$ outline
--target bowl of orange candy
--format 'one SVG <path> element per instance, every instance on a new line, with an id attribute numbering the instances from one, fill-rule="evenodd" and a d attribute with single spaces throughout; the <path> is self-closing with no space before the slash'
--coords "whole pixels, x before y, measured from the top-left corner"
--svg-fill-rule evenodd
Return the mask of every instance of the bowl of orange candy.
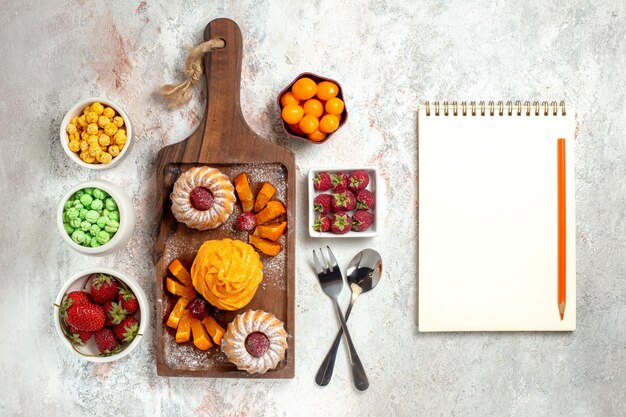
<path id="1" fill-rule="evenodd" d="M 344 125 L 347 120 L 348 114 L 344 104 L 341 86 L 334 80 L 309 73 L 301 73 L 280 93 L 277 99 L 285 132 L 290 136 L 319 144 L 326 142 L 340 128 Z"/>

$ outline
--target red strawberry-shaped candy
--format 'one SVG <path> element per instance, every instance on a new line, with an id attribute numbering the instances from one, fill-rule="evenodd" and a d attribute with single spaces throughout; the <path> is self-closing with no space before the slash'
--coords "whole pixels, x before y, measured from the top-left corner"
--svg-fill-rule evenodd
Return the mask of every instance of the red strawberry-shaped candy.
<path id="1" fill-rule="evenodd" d="M 202 321 L 208 314 L 208 305 L 206 301 L 201 298 L 196 297 L 188 304 L 187 308 L 190 312 L 192 316 Z"/>
<path id="2" fill-rule="evenodd" d="M 369 177 L 366 171 L 362 170 L 358 170 L 351 173 L 348 180 L 348 186 L 350 190 L 356 193 L 360 190 L 365 189 L 369 183 Z"/>
<path id="3" fill-rule="evenodd" d="M 332 188 L 333 186 L 332 182 L 331 177 L 327 172 L 321 172 L 316 174 L 313 180 L 314 189 L 318 191 L 326 191 Z"/>
<path id="4" fill-rule="evenodd" d="M 59 307 L 59 313 L 62 317 L 66 316 L 67 309 L 71 306 L 80 303 L 92 303 L 92 299 L 89 293 L 82 291 L 73 291 L 66 294 L 63 298 Z"/>
<path id="5" fill-rule="evenodd" d="M 211 192 L 208 188 L 204 187 L 196 187 L 190 192 L 189 196 L 190 204 L 197 210 L 201 211 L 205 211 L 209 209 L 213 206 L 214 202 L 214 198 Z"/>
<path id="6" fill-rule="evenodd" d="M 257 331 L 249 334 L 245 340 L 244 345 L 249 354 L 254 357 L 259 357 L 263 356 L 268 349 L 270 345 L 269 338 L 263 333 Z"/>
<path id="7" fill-rule="evenodd" d="M 333 199 L 332 195 L 328 194 L 321 194 L 316 196 L 313 203 L 314 205 L 314 211 L 321 214 L 325 214 L 330 213 L 331 209 L 332 199 Z"/>
<path id="8" fill-rule="evenodd" d="M 354 194 L 350 190 L 346 190 L 340 193 L 336 193 L 332 194 L 331 206 L 332 212 L 337 212 L 350 211 L 355 209 L 356 203 L 356 199 Z"/>
<path id="9" fill-rule="evenodd" d="M 103 354 L 108 355 L 117 353 L 122 349 L 112 330 L 105 327 L 95 332 L 95 339 L 96 345 L 99 351 Z"/>
<path id="10" fill-rule="evenodd" d="M 108 302 L 104 304 L 103 309 L 105 313 L 106 317 L 105 322 L 105 326 L 110 326 L 119 324 L 124 318 L 128 312 L 120 306 L 122 305 L 115 302 Z"/>
<path id="11" fill-rule="evenodd" d="M 101 306 L 90 303 L 81 303 L 79 304 L 75 304 L 67 310 L 66 321 L 68 325 L 80 331 L 95 331 L 100 329 L 104 326 L 105 318 L 105 314 Z"/>
<path id="12" fill-rule="evenodd" d="M 67 335 L 71 342 L 75 344 L 81 345 L 85 345 L 93 335 L 93 332 L 89 331 L 81 331 L 74 328 L 70 326 L 69 331 Z"/>
<path id="13" fill-rule="evenodd" d="M 121 342 L 129 342 L 133 340 L 137 336 L 139 327 L 139 323 L 134 317 L 130 316 L 125 318 L 117 325 L 113 328 L 113 332 L 116 338 Z"/>
<path id="14" fill-rule="evenodd" d="M 337 234 L 344 234 L 351 230 L 352 226 L 352 220 L 351 216 L 347 213 L 342 212 L 338 212 L 333 215 L 331 226 L 331 232 Z"/>
<path id="15" fill-rule="evenodd" d="M 120 288 L 118 295 L 118 302 L 122 308 L 126 311 L 128 315 L 132 315 L 136 313 L 139 309 L 139 305 L 138 301 L 136 297 L 132 291 Z"/>
<path id="16" fill-rule="evenodd" d="M 96 278 L 91 281 L 91 285 L 90 292 L 93 299 L 96 304 L 102 305 L 110 301 L 115 301 L 119 290 L 117 284 L 115 280 L 112 276 L 105 274 L 98 274 Z"/>
<path id="17" fill-rule="evenodd" d="M 373 222 L 374 216 L 370 211 L 364 210 L 358 210 L 353 214 L 352 221 L 352 230 L 359 232 L 367 230 Z"/>
<path id="18" fill-rule="evenodd" d="M 348 175 L 342 173 L 331 174 L 331 182 L 333 187 L 333 191 L 338 193 L 347 190 L 348 186 Z"/>
<path id="19" fill-rule="evenodd" d="M 331 219 L 332 218 L 327 215 L 323 214 L 318 216 L 315 220 L 313 225 L 313 229 L 318 232 L 326 232 L 330 230 L 331 224 Z"/>
<path id="20" fill-rule="evenodd" d="M 256 225 L 256 219 L 255 215 L 251 212 L 244 212 L 240 215 L 239 215 L 236 221 L 237 228 L 241 231 L 251 232 L 255 229 Z"/>
<path id="21" fill-rule="evenodd" d="M 358 209 L 373 209 L 375 205 L 375 197 L 373 193 L 368 190 L 360 190 L 356 195 L 356 202 L 357 200 L 356 207 Z"/>

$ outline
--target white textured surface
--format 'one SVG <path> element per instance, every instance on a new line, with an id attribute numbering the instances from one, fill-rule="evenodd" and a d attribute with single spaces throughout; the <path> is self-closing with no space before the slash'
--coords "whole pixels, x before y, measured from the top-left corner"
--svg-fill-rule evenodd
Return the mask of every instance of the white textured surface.
<path id="1" fill-rule="evenodd" d="M 0 124 L 3 136 L 0 142 L 1 284 L 0 415 L 140 415 L 259 416 L 294 415 L 621 416 L 626 406 L 626 264 L 625 154 L 626 8 L 622 0 L 570 1 L 439 1 L 435 2 L 391 1 L 300 2 L 254 1 L 206 2 L 61 1 L 5 1 L 0 2 Z M 204 26 L 215 17 L 231 17 L 241 25 L 244 41 L 242 107 L 251 126 L 263 136 L 291 147 L 297 155 L 299 207 L 297 295 L 297 376 L 295 380 L 273 381 L 157 378 L 151 332 L 134 353 L 119 363 L 95 365 L 76 360 L 55 338 L 51 304 L 62 283 L 77 270 L 101 264 L 124 270 L 136 277 L 153 302 L 155 291 L 150 249 L 154 238 L 154 160 L 159 147 L 186 137 L 198 124 L 205 95 L 180 111 L 168 111 L 155 94 L 156 87 L 179 78 L 178 64 L 184 57 L 183 43 L 199 42 Z M 578 109 L 577 180 L 578 327 L 573 334 L 418 334 L 416 326 L 416 170 L 416 108 L 420 101 L 434 98 L 561 100 Z M 310 251 L 321 242 L 306 238 L 306 172 L 311 166 L 360 163 L 379 166 L 392 201 L 384 223 L 385 234 L 369 241 L 332 242 L 339 259 L 345 266 L 355 251 L 369 245 L 381 251 L 387 273 L 378 288 L 358 301 L 351 324 L 353 337 L 370 376 L 371 388 L 363 394 L 353 390 L 344 352 L 340 352 L 334 378 L 327 388 L 318 388 L 312 378 L 337 328 L 329 302 L 321 293 L 309 267 Z M 54 225 L 54 210 L 62 193 L 77 182 L 100 177 L 126 186 L 138 210 L 137 228 L 127 249 L 102 259 L 89 258 L 67 249 Z M 64 114 L 77 100 L 100 94 L 122 103 L 135 124 L 135 143 L 121 165 L 103 172 L 88 171 L 72 164 L 59 146 L 57 130 Z M 351 120 L 328 144 L 314 147 L 282 137 L 274 96 L 301 71 L 317 72 L 341 80 Z"/>

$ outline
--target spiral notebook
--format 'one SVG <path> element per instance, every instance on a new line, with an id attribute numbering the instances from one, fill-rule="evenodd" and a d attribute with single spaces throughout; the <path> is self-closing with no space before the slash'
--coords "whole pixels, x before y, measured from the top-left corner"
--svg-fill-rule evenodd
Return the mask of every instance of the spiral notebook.
<path id="1" fill-rule="evenodd" d="M 576 325 L 574 153 L 575 121 L 571 111 L 566 111 L 565 103 L 527 102 L 435 102 L 421 105 L 418 113 L 419 205 L 419 330 L 423 332 L 448 331 L 573 331 Z"/>

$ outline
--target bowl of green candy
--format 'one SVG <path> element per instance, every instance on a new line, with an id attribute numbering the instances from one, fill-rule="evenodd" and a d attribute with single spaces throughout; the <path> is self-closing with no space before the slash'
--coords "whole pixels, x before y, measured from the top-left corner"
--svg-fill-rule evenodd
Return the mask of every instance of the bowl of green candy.
<path id="1" fill-rule="evenodd" d="M 110 254 L 124 246 L 129 240 L 135 225 L 135 211 L 131 200 L 120 187 L 107 181 L 99 180 L 82 182 L 71 189 L 62 199 L 58 210 L 57 223 L 64 241 L 75 250 L 81 253 L 94 256 L 100 256 Z"/>

